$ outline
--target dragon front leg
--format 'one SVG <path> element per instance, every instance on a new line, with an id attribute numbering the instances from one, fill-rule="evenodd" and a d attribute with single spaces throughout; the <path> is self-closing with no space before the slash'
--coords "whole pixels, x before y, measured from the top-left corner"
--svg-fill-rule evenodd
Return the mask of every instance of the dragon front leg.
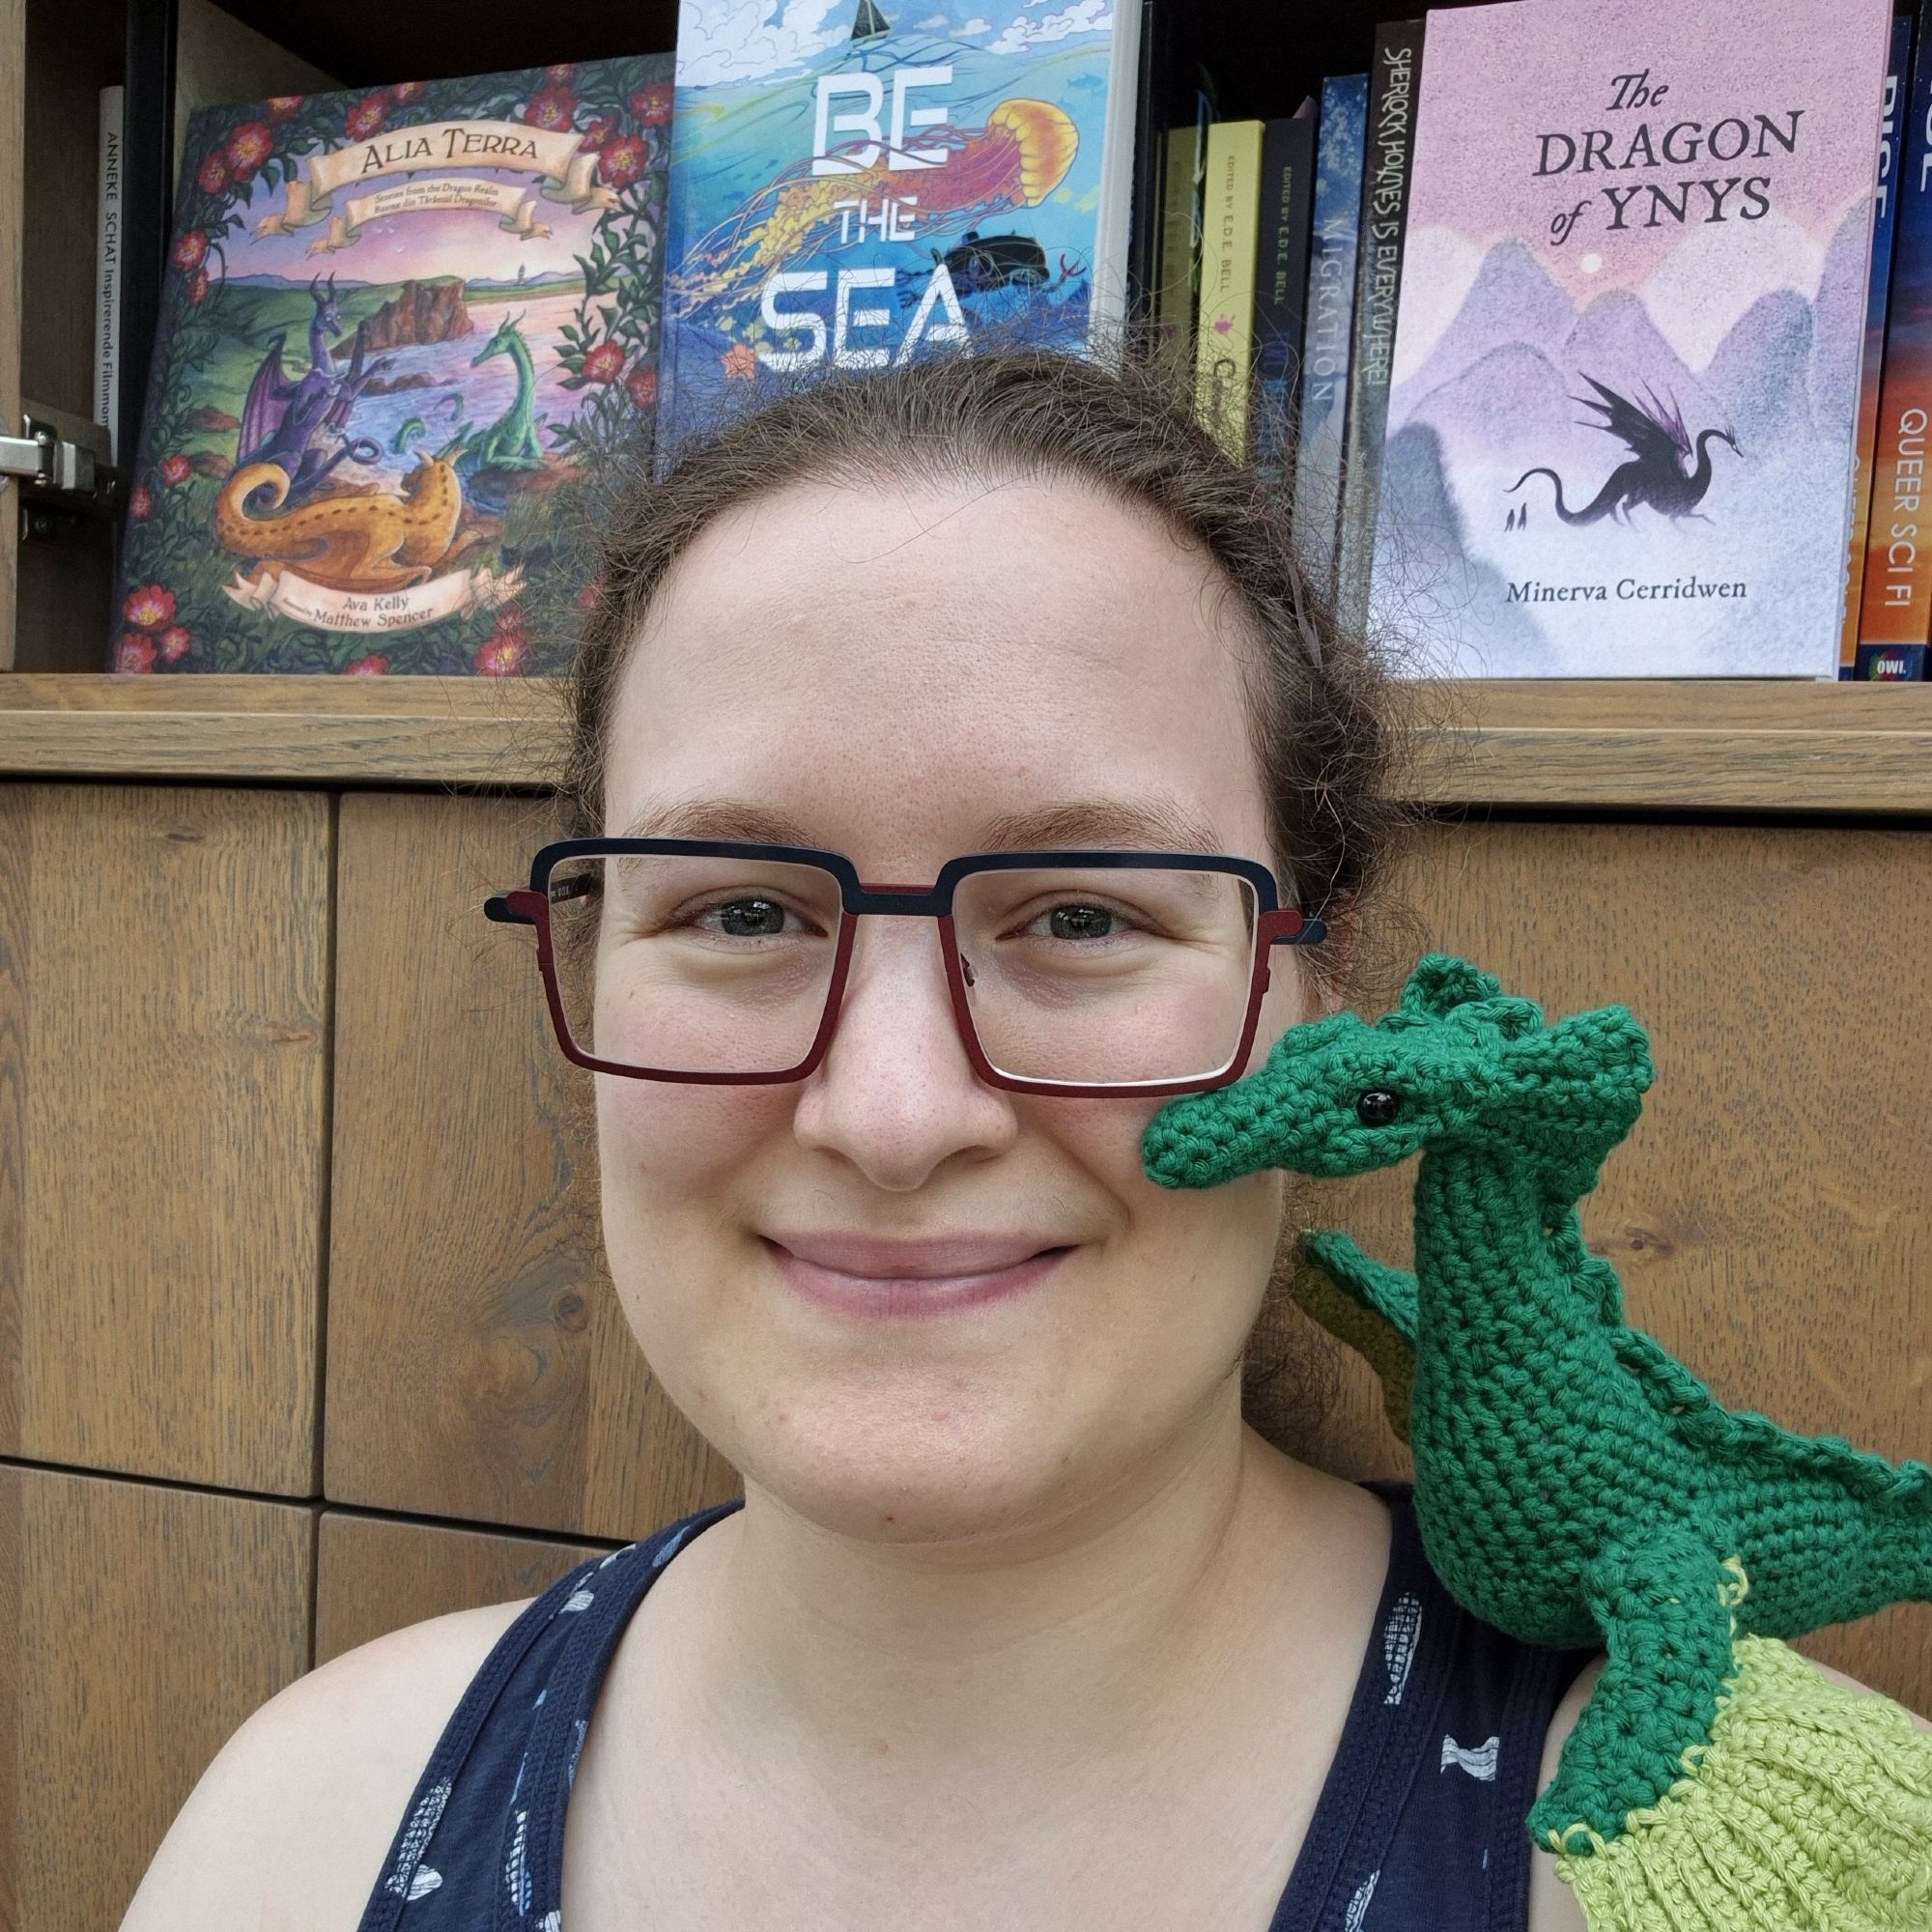
<path id="1" fill-rule="evenodd" d="M 1708 1746 L 1720 1700 L 1735 1670 L 1733 1606 L 1746 1593 L 1742 1566 L 1736 1557 L 1720 1558 L 1691 1529 L 1669 1524 L 1639 1543 L 1611 1543 L 1593 1559 L 1583 1575 L 1584 1597 L 1604 1635 L 1607 1661 L 1588 1702 L 1563 1747 L 1556 1776 L 1529 1813 L 1528 1827 L 1535 1841 L 1556 1851 L 1582 1851 L 1592 1838 L 1617 1839 L 1628 1828 L 1632 1813 L 1656 1804 L 1678 1778 L 1693 1773 L 1697 1752 Z"/>

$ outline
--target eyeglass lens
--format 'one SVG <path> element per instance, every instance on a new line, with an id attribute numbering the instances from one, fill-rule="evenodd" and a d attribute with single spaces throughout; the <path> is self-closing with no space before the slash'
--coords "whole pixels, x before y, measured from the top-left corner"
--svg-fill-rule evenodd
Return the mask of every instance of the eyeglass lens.
<path id="1" fill-rule="evenodd" d="M 1224 1070 L 1239 1042 L 1253 976 L 1257 904 L 1251 884 L 1232 873 L 1174 867 L 1047 867 L 976 871 L 959 880 L 952 909 L 972 1027 L 987 1061 L 1009 1076 L 1095 1086 L 1193 1078 Z M 666 1072 L 781 1073 L 807 1057 L 828 1006 L 841 910 L 838 878 L 815 866 L 724 856 L 615 853 L 572 856 L 551 872 L 551 918 L 560 993 L 573 1044 L 594 1057 Z"/>

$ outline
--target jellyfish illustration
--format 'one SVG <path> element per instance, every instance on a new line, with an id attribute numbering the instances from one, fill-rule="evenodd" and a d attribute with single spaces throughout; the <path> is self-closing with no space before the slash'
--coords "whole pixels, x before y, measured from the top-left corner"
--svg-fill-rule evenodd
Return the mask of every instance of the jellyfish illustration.
<path id="1" fill-rule="evenodd" d="M 772 270 L 796 257 L 849 241 L 850 212 L 861 203 L 883 205 L 888 198 L 906 205 L 917 229 L 962 227 L 1013 209 L 1037 206 L 1065 179 L 1078 147 L 1078 133 L 1070 117 L 1054 103 L 1018 97 L 1000 101 L 978 129 L 944 126 L 920 129 L 921 148 L 946 153 L 945 162 L 914 171 L 890 170 L 884 150 L 863 141 L 847 142 L 832 154 L 849 160 L 869 144 L 875 149 L 870 164 L 834 175 L 813 175 L 810 160 L 795 162 L 755 191 L 686 251 L 683 266 L 668 280 L 667 306 L 681 318 L 728 307 L 756 294 Z M 901 239 L 922 242 L 918 232 Z"/>

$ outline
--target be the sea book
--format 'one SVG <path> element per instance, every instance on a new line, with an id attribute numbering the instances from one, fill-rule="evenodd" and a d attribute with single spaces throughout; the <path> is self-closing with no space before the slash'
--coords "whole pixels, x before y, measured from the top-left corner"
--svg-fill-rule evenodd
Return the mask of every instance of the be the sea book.
<path id="1" fill-rule="evenodd" d="M 618 458 L 649 449 L 655 407 L 671 60 L 656 55 L 267 100 L 196 112 L 186 137 L 141 441 L 128 497 L 112 668 L 129 672 L 241 671 L 547 675 L 566 670 L 571 628 L 539 615 L 584 582 L 591 501 Z"/>
<path id="2" fill-rule="evenodd" d="M 1889 13 L 1886 0 L 1708 0 L 1605 7 L 1596 0 L 1523 0 L 1431 12 L 1419 99 L 1373 573 L 1371 618 L 1406 669 L 1436 676 L 1835 676 Z"/>
<path id="3" fill-rule="evenodd" d="M 1085 350 L 1125 311 L 1143 0 L 1094 0 L 980 12 L 952 0 L 843 0 L 836 6 L 782 7 L 774 0 L 682 0 L 678 29 L 659 461 L 748 402 L 821 369 L 875 370 L 993 338 Z"/>

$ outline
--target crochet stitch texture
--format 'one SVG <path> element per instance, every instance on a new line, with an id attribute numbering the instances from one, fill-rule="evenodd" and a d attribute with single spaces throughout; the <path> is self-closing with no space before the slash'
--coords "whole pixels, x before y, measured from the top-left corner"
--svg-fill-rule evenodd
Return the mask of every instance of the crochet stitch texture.
<path id="1" fill-rule="evenodd" d="M 1305 1233 L 1300 1293 L 1382 1370 L 1390 1417 L 1413 1448 L 1417 1521 L 1432 1564 L 1465 1608 L 1524 1641 L 1605 1650 L 1608 1662 L 1527 1825 L 1584 1900 L 1593 1926 L 1932 1927 L 1932 1740 L 1889 1699 L 1837 1688 L 1776 1640 L 1932 1595 L 1932 1465 L 1889 1463 L 1836 1436 L 1803 1437 L 1749 1410 L 1728 1410 L 1652 1337 L 1626 1324 L 1615 1268 L 1585 1249 L 1577 1206 L 1636 1121 L 1654 1074 L 1646 1035 L 1625 1007 L 1603 1007 L 1546 1026 L 1542 1010 L 1468 962 L 1436 952 L 1419 962 L 1395 1010 L 1372 1024 L 1347 1011 L 1291 1029 L 1252 1077 L 1173 1102 L 1151 1121 L 1142 1145 L 1147 1173 L 1166 1186 L 1208 1186 L 1270 1166 L 1316 1176 L 1359 1175 L 1416 1154 L 1413 1274 L 1375 1262 L 1342 1233 Z M 1795 1873 L 1788 1903 L 1773 1911 L 1769 1893 Z"/>

